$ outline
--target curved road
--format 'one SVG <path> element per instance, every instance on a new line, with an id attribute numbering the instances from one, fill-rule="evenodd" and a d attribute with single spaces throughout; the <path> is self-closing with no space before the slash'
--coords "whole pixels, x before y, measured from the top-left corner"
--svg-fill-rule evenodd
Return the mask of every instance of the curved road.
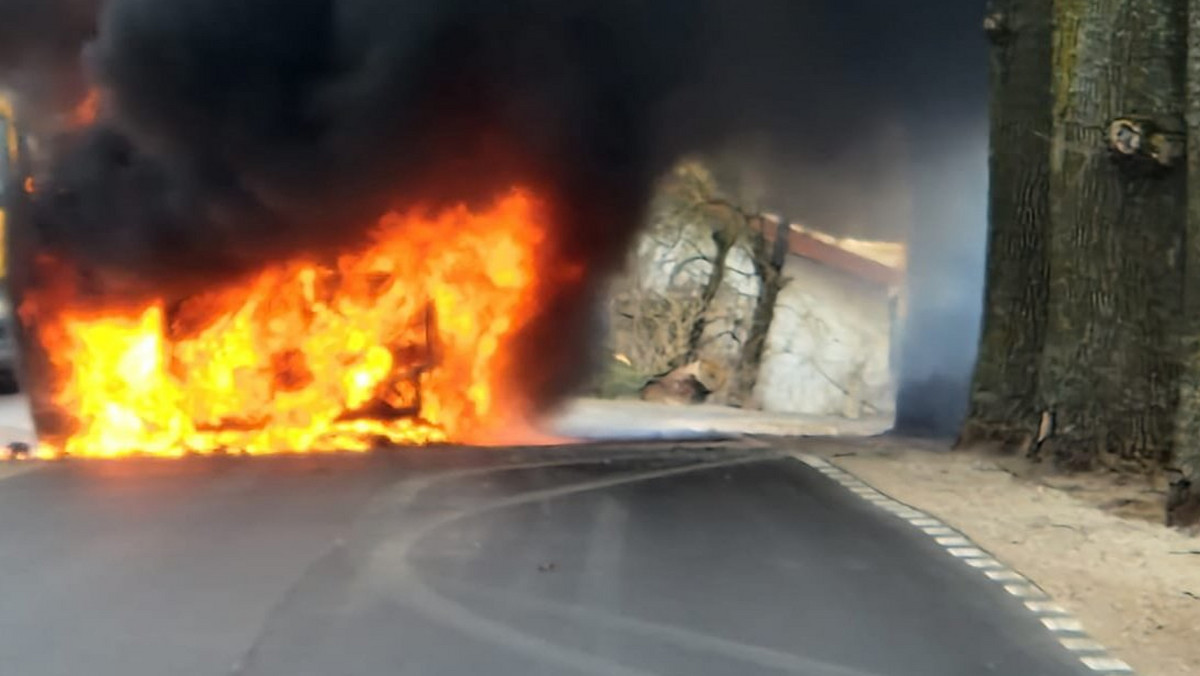
<path id="1" fill-rule="evenodd" d="M 807 676 L 1077 676 L 1087 672 L 1018 602 L 900 520 L 882 513 L 798 461 L 724 441 L 519 450 L 415 450 L 357 456 L 54 463 L 0 480 L 0 662 L 3 672 L 25 676 L 210 676 L 220 674 L 298 676 L 459 675 L 720 675 L 801 674 Z"/>

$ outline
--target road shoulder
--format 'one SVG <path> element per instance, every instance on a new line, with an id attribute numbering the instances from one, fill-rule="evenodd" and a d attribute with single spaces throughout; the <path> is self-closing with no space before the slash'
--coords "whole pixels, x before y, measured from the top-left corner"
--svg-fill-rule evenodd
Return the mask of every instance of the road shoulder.
<path id="1" fill-rule="evenodd" d="M 824 440 L 813 444 L 816 453 L 894 498 L 941 519 L 1033 581 L 1084 623 L 1093 636 L 1134 667 L 1141 676 L 1175 676 L 1193 671 L 1200 662 L 1200 643 L 1195 642 L 1195 627 L 1200 626 L 1200 553 L 1200 540 L 1140 518 L 1115 514 L 1095 507 L 1097 486 L 1084 480 L 1054 486 L 1014 476 L 1002 460 L 979 453 L 948 453 L 943 445 L 879 438 L 853 440 Z"/>

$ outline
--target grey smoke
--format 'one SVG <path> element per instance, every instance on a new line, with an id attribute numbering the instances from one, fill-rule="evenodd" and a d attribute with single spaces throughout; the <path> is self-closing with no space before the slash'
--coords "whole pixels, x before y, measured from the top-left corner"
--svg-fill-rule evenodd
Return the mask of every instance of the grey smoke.
<path id="1" fill-rule="evenodd" d="M 897 410 L 897 429 L 904 432 L 940 436 L 955 435 L 968 407 L 970 380 L 974 365 L 979 335 L 986 248 L 987 148 L 986 119 L 970 124 L 946 125 L 940 130 L 946 144 L 940 153 L 931 153 L 917 172 L 915 216 L 917 222 L 910 245 L 912 259 L 907 281 L 910 304 L 901 356 L 903 366 Z"/>

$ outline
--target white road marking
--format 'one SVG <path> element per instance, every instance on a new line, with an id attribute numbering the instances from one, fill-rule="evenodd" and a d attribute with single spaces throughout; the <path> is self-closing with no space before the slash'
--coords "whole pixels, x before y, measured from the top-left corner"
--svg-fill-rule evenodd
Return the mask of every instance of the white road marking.
<path id="1" fill-rule="evenodd" d="M 1067 611 L 1060 605 L 1051 601 L 1026 601 L 1024 605 L 1032 612 L 1040 614 L 1067 615 Z"/>
<path id="2" fill-rule="evenodd" d="M 1028 579 L 1018 573 L 1009 569 L 1004 569 L 1000 570 L 989 570 L 984 573 L 990 579 L 994 581 L 1013 583 L 1024 583 L 1028 584 Z"/>
<path id="3" fill-rule="evenodd" d="M 1058 640 L 1065 648 L 1074 652 L 1104 652 L 1105 650 L 1103 646 L 1097 642 L 1089 638 L 1071 637 L 1063 637 Z"/>
<path id="4" fill-rule="evenodd" d="M 1071 617 L 1044 617 L 1040 619 L 1044 626 L 1054 632 L 1067 633 L 1081 633 L 1084 631 L 1080 621 Z"/>
<path id="5" fill-rule="evenodd" d="M 985 570 L 1003 568 L 1003 564 L 996 559 L 988 557 L 989 558 L 967 559 L 963 561 L 973 568 Z"/>
<path id="6" fill-rule="evenodd" d="M 1131 673 L 1133 670 L 1129 665 L 1121 660 L 1110 657 L 1084 657 L 1080 659 L 1087 667 L 1095 671 L 1112 673 L 1116 672 L 1123 673 Z"/>
<path id="7" fill-rule="evenodd" d="M 1014 596 L 1021 598 L 1046 598 L 1045 593 L 1035 586 L 1028 584 L 1009 584 L 1004 586 L 1005 591 Z"/>
<path id="8" fill-rule="evenodd" d="M 1133 669 L 1126 663 L 1110 656 L 1102 645 L 1086 636 L 1081 622 L 1072 616 L 1060 605 L 1050 600 L 1047 594 L 1018 572 L 1010 569 L 973 543 L 970 539 L 927 514 L 891 498 L 854 476 L 819 458 L 796 454 L 797 458 L 820 471 L 866 501 L 893 515 L 899 516 L 931 537 L 949 553 L 973 568 L 980 570 L 991 580 L 1002 584 L 1007 593 L 1023 600 L 1025 607 L 1034 614 L 1050 632 L 1068 635 L 1056 637 L 1063 648 L 1076 653 L 1091 653 L 1079 657 L 1080 661 L 1092 671 L 1113 674 L 1131 674 Z"/>
<path id="9" fill-rule="evenodd" d="M 922 529 L 925 534 L 932 536 L 946 536 L 957 535 L 957 532 L 950 528 L 942 526 L 935 526 L 922 528 Z"/>
<path id="10" fill-rule="evenodd" d="M 441 594 L 430 585 L 421 583 L 409 560 L 413 550 L 420 541 L 450 524 L 492 511 L 575 495 L 610 487 L 629 485 L 694 472 L 731 467 L 757 461 L 748 459 L 711 462 L 588 481 L 521 493 L 460 510 L 434 516 L 392 540 L 364 565 L 385 566 L 395 577 L 389 578 L 408 582 L 401 590 L 422 615 L 452 630 L 520 653 L 551 665 L 555 671 L 569 670 L 601 676 L 652 676 L 650 672 L 617 664 L 610 660 L 518 630 L 515 626 L 477 614 L 467 607 Z M 406 495 L 412 499 L 441 478 L 434 477 L 422 482 L 398 487 L 395 499 L 403 504 Z M 808 663 L 803 670 L 829 670 L 829 665 Z M 501 472 L 505 467 L 491 468 Z"/>

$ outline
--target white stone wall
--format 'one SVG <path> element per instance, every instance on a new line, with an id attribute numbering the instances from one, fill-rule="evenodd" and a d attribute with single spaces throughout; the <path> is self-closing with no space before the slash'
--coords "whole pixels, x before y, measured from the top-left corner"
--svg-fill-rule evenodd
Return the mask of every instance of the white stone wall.
<path id="1" fill-rule="evenodd" d="M 820 415 L 840 415 L 850 417 L 891 412 L 895 405 L 890 366 L 891 322 L 887 289 L 812 260 L 790 255 L 783 274 L 791 280 L 781 293 L 767 342 L 766 351 L 756 390 L 756 398 L 765 410 Z"/>
<path id="2" fill-rule="evenodd" d="M 890 371 L 891 323 L 888 289 L 818 262 L 790 255 L 783 274 L 790 280 L 781 292 L 752 404 L 769 411 L 853 417 L 891 412 L 894 407 L 893 379 Z M 697 295 L 711 273 L 715 247 L 703 226 L 687 225 L 652 229 L 643 235 L 625 281 L 627 293 L 642 289 L 652 293 Z M 718 371 L 712 403 L 726 402 L 759 290 L 759 282 L 747 251 L 740 245 L 729 252 L 722 286 L 714 303 L 701 356 Z"/>

